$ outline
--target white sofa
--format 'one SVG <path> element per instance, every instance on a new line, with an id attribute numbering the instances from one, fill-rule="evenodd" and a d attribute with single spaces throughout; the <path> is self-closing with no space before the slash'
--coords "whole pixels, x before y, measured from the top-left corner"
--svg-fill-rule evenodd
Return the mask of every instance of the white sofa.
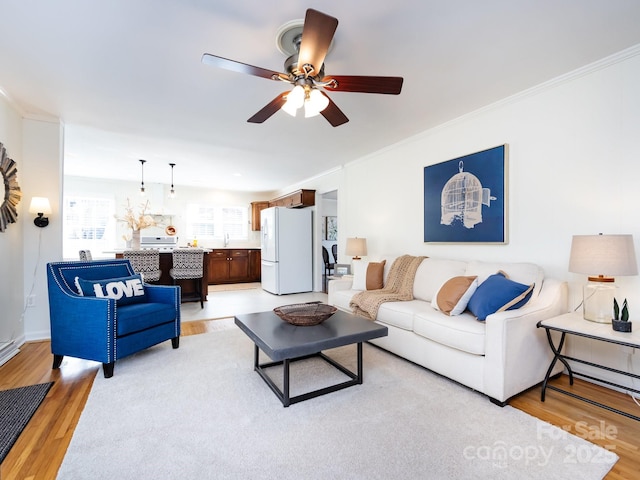
<path id="1" fill-rule="evenodd" d="M 388 336 L 370 341 L 385 349 L 486 395 L 496 404 L 504 406 L 511 397 L 541 382 L 553 356 L 543 329 L 535 327 L 538 321 L 567 312 L 567 283 L 545 277 L 542 269 L 531 263 L 495 263 L 426 258 L 418 266 L 413 286 L 413 300 L 400 302 L 386 302 L 380 306 L 375 321 L 388 327 Z M 432 307 L 431 302 L 441 285 L 455 276 L 477 276 L 479 283 L 499 271 L 503 271 L 514 281 L 528 285 L 535 284 L 530 300 L 522 308 L 490 314 L 483 323 L 467 311 L 457 316 L 449 316 Z M 332 280 L 329 284 L 328 303 L 350 313 L 350 301 L 358 291 L 352 289 L 354 277 Z M 394 257 L 383 257 L 386 261 L 384 273 L 385 282 Z M 559 364 L 554 374 L 562 371 Z"/>

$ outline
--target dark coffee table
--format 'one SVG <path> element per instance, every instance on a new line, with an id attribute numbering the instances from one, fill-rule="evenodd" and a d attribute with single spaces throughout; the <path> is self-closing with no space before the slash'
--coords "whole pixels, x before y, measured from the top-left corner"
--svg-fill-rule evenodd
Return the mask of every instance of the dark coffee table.
<path id="1" fill-rule="evenodd" d="M 255 343 L 254 360 L 254 369 L 263 379 L 281 401 L 284 407 L 309 399 L 363 383 L 362 342 L 388 335 L 388 329 L 369 320 L 347 313 L 339 311 L 319 325 L 311 326 L 294 326 L 282 320 L 273 311 L 235 316 L 235 323 Z M 321 358 L 352 379 L 347 381 L 292 397 L 289 393 L 289 363 L 316 356 Z M 357 373 L 353 372 L 326 355 L 321 351 L 357 343 Z M 264 370 L 277 365 L 283 365 L 283 390 L 279 388 Z M 260 349 L 273 361 L 261 364 L 258 357 Z"/>

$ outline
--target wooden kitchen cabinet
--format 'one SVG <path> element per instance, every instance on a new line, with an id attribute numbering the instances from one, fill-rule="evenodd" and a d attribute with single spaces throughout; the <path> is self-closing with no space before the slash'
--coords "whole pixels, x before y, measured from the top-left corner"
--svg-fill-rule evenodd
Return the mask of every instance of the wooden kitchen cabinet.
<path id="1" fill-rule="evenodd" d="M 258 250 L 246 249 L 215 249 L 209 254 L 208 283 L 213 284 L 241 283 L 259 281 L 254 279 L 256 274 L 255 267 L 251 268 L 252 252 L 259 252 Z"/>
<path id="2" fill-rule="evenodd" d="M 258 201 L 256 202 L 251 202 L 251 227 L 253 231 L 257 231 L 261 230 L 261 219 L 260 212 L 264 209 L 269 207 L 269 201 Z"/>
<path id="3" fill-rule="evenodd" d="M 290 208 L 298 208 L 314 206 L 315 204 L 315 190 L 306 190 L 302 189 L 269 201 L 269 207 L 280 206 Z"/>
<path id="4" fill-rule="evenodd" d="M 261 250 L 249 250 L 249 275 L 252 282 L 261 282 Z"/>

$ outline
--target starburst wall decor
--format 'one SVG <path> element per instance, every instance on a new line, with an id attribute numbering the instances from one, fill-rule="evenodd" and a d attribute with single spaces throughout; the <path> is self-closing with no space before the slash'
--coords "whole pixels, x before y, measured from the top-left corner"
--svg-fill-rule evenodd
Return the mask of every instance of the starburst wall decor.
<path id="1" fill-rule="evenodd" d="M 17 207 L 22 197 L 22 193 L 17 180 L 17 167 L 15 162 L 8 156 L 4 145 L 0 142 L 0 171 L 2 172 L 4 191 L 3 203 L 0 207 L 0 232 L 4 232 L 9 224 L 16 222 L 18 216 Z"/>

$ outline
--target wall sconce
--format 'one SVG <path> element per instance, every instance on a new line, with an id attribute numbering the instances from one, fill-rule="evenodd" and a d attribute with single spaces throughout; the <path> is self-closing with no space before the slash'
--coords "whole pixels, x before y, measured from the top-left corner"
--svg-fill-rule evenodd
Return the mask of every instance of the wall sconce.
<path id="1" fill-rule="evenodd" d="M 138 160 L 141 164 L 141 182 L 140 195 L 143 196 L 145 195 L 144 178 L 144 163 L 147 161 L 143 159 Z"/>
<path id="2" fill-rule="evenodd" d="M 169 196 L 169 198 L 174 198 L 175 196 L 174 182 L 174 178 L 173 176 L 175 163 L 169 163 L 169 164 L 171 168 L 171 186 Z"/>
<path id="3" fill-rule="evenodd" d="M 366 238 L 355 238 L 347 238 L 346 244 L 345 255 L 353 256 L 353 260 L 359 260 L 362 258 L 359 256 L 367 256 Z"/>
<path id="4" fill-rule="evenodd" d="M 586 320 L 602 323 L 610 323 L 613 316 L 613 303 L 615 292 L 614 275 L 623 276 L 637 275 L 638 271 L 632 235 L 577 235 L 573 236 L 569 265 L 569 272 L 580 273 L 589 275 L 587 284 L 583 290 L 583 315 Z"/>
<path id="5" fill-rule="evenodd" d="M 49 223 L 49 219 L 43 215 L 50 214 L 52 210 L 48 198 L 44 197 L 33 197 L 31 201 L 29 209 L 29 213 L 34 213 L 38 215 L 34 220 L 34 224 L 38 227 L 46 227 Z"/>

